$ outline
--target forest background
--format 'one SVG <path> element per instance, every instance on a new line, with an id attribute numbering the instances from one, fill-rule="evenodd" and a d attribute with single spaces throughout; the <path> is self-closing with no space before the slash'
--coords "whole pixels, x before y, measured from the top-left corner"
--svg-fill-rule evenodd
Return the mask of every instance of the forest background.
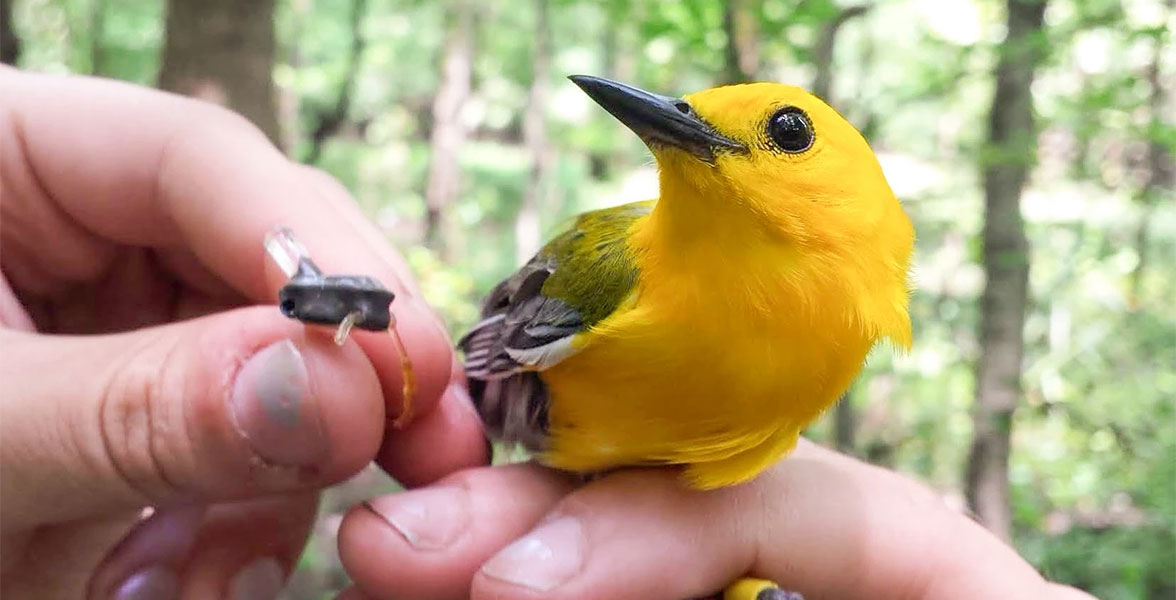
<path id="1" fill-rule="evenodd" d="M 577 212 L 656 196 L 656 172 L 643 145 L 566 80 L 571 73 L 604 75 L 672 96 L 727 82 L 767 79 L 808 86 L 848 117 L 868 137 L 918 231 L 913 353 L 876 352 L 846 399 L 808 432 L 810 438 L 923 480 L 1011 543 L 1049 578 L 1081 587 L 1106 600 L 1176 597 L 1176 201 L 1176 99 L 1176 3 L 1171 0 L 644 0 L 0 0 L 0 59 L 28 70 L 113 77 L 221 102 L 247 116 L 292 158 L 321 167 L 341 180 L 412 264 L 430 299 L 456 334 L 476 319 L 478 298 Z M 334 529 L 347 506 L 396 485 L 372 468 L 326 495 L 318 527 L 285 598 L 327 599 L 347 582 L 334 554 Z"/>

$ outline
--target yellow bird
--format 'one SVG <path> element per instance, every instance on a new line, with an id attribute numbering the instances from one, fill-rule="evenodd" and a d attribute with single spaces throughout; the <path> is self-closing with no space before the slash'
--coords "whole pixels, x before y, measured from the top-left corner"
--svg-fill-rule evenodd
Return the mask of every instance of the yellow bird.
<path id="1" fill-rule="evenodd" d="M 574 75 L 571 81 L 647 143 L 658 163 L 660 198 L 586 213 L 492 291 L 484 305 L 483 318 L 461 341 L 473 399 L 494 438 L 524 445 L 551 468 L 588 473 L 639 465 L 681 465 L 688 485 L 703 490 L 746 482 L 789 453 L 801 432 L 848 388 L 872 346 L 884 339 L 905 350 L 911 343 L 908 271 L 914 243 L 913 227 L 888 184 L 874 153 L 859 132 L 830 106 L 800 88 L 774 83 L 751 83 L 713 88 L 679 98 L 657 95 L 602 78 Z M 758 583 L 748 580 L 728 589 L 728 598 L 750 596 Z"/>

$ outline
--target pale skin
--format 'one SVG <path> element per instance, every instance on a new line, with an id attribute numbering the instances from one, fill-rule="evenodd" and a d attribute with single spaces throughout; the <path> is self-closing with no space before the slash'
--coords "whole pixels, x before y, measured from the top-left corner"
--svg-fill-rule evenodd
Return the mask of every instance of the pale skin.
<path id="1" fill-rule="evenodd" d="M 355 473 L 373 460 L 410 486 L 488 461 L 484 435 L 461 385 L 450 386 L 456 360 L 440 322 L 424 304 L 405 264 L 365 219 L 342 186 L 322 173 L 290 163 L 244 120 L 221 108 L 124 84 L 79 78 L 35 76 L 0 67 L 0 180 L 2 187 L 0 318 L 0 428 L 0 543 L 2 596 L 15 598 L 214 597 L 262 595 L 292 569 L 313 523 L 318 490 Z M 400 409 L 400 361 L 387 334 L 357 333 L 341 348 L 325 332 L 282 317 L 274 304 L 283 276 L 265 260 L 261 240 L 272 226 L 291 227 L 326 271 L 371 274 L 398 294 L 393 306 L 417 373 L 416 420 L 406 429 L 385 434 L 385 421 Z M 280 405 L 295 396 L 292 386 L 305 390 L 294 412 Z M 138 521 L 143 506 L 157 507 L 154 519 Z"/>
<path id="2" fill-rule="evenodd" d="M 354 474 L 372 459 L 412 489 L 351 510 L 340 529 L 339 552 L 356 585 L 339 598 L 554 598 L 679 599 L 708 594 L 746 573 L 776 580 L 813 598 L 1090 598 L 1081 592 L 1048 583 L 1008 547 L 916 482 L 801 441 L 796 453 L 751 483 L 710 493 L 689 492 L 671 470 L 617 472 L 580 487 L 567 477 L 530 464 L 489 469 L 480 425 L 462 387 L 449 339 L 422 300 L 404 263 L 365 220 L 344 189 L 324 174 L 287 162 L 253 127 L 222 109 L 127 85 L 78 78 L 31 76 L 0 67 L 0 241 L 0 348 L 0 468 L 0 589 L 5 597 L 135 597 L 135 576 L 178 598 L 254 597 L 273 591 L 294 565 L 312 525 L 318 490 Z M 266 264 L 259 243 L 275 223 L 292 227 L 325 270 L 373 275 L 399 294 L 394 306 L 418 376 L 417 419 L 401 432 L 384 426 L 400 407 L 400 365 L 388 338 L 360 333 L 340 349 L 323 333 L 286 319 L 270 306 L 282 276 Z M 274 385 L 300 387 L 306 397 L 292 415 L 265 401 Z M 541 538 L 503 550 L 532 531 Z M 140 520 L 143 506 L 157 507 L 154 517 Z M 275 363 L 285 378 L 265 377 Z"/>
<path id="3" fill-rule="evenodd" d="M 342 594 L 340 599 L 562 599 L 673 600 L 707 596 L 743 574 L 771 579 L 812 599 L 885 599 L 962 600 L 999 598 L 1034 600 L 1091 600 L 1084 592 L 1048 582 L 1010 548 L 973 521 L 950 508 L 923 484 L 802 440 L 794 453 L 749 484 L 712 492 L 687 491 L 673 470 L 617 472 L 581 487 L 547 469 L 531 465 L 475 469 L 456 474 L 426 488 L 376 500 L 347 514 L 340 533 L 340 551 L 357 587 Z M 456 504 L 469 512 L 440 518 L 431 514 L 415 523 L 413 539 L 448 539 L 446 543 L 417 548 L 379 513 L 398 516 L 397 503 L 412 502 L 412 494 L 436 494 L 435 488 L 456 489 L 465 498 Z M 524 557 L 503 547 L 535 533 L 549 550 Z M 425 532 L 458 522 L 458 532 L 431 538 Z M 540 583 L 541 591 L 506 580 Z"/>

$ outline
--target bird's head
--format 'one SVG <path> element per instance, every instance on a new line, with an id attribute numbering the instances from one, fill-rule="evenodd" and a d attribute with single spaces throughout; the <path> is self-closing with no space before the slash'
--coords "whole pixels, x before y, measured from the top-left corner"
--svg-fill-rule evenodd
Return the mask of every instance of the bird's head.
<path id="1" fill-rule="evenodd" d="M 696 231 L 717 231 L 727 227 L 743 245 L 772 249 L 775 258 L 795 273 L 814 278 L 837 278 L 856 288 L 846 292 L 872 297 L 888 305 L 869 312 L 894 314 L 896 322 L 882 325 L 883 333 L 905 346 L 910 332 L 906 317 L 907 274 L 914 240 L 913 227 L 886 180 L 875 155 L 862 135 L 841 115 L 822 100 L 800 88 L 776 83 L 751 83 L 712 88 L 678 98 L 658 95 L 600 77 L 572 76 L 572 81 L 649 145 L 658 163 L 663 204 L 670 210 L 691 215 L 675 219 L 696 222 Z M 680 197 L 682 206 L 670 207 Z"/>

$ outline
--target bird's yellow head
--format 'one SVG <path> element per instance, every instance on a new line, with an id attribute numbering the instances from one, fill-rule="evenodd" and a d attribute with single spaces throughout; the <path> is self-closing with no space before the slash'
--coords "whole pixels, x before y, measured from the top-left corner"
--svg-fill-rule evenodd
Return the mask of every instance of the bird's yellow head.
<path id="1" fill-rule="evenodd" d="M 814 303 L 822 301 L 821 294 L 854 299 L 846 312 L 875 336 L 887 336 L 903 348 L 910 344 L 910 326 L 907 312 L 908 272 L 914 241 L 913 227 L 887 182 L 876 157 L 864 138 L 848 121 L 822 100 L 798 87 L 774 83 L 754 83 L 716 87 L 678 98 L 657 95 L 599 77 L 575 76 L 571 79 L 598 103 L 640 136 L 654 154 L 659 167 L 664 228 L 663 236 L 678 237 L 682 248 L 706 246 L 700 240 L 716 240 L 724 249 L 726 267 L 768 262 L 791 287 L 808 293 Z M 755 277 L 773 277 L 761 272 Z"/>

